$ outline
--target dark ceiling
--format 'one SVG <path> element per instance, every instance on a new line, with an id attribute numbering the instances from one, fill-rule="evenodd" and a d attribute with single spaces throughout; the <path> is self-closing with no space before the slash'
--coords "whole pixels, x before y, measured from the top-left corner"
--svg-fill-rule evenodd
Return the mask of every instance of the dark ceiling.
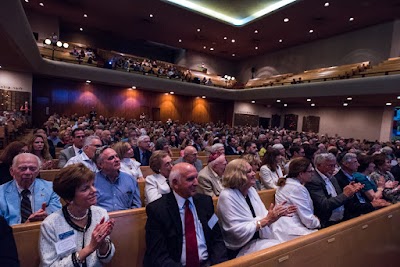
<path id="1" fill-rule="evenodd" d="M 83 33 L 93 31 L 111 32 L 115 36 L 134 41 L 143 40 L 164 44 L 174 47 L 197 51 L 232 60 L 242 59 L 328 37 L 396 19 L 400 17 L 400 0 L 308 0 L 298 1 L 279 10 L 241 27 L 236 27 L 186 9 L 158 0 L 95 0 L 31 0 L 27 1 L 21 0 L 25 8 L 40 13 L 57 16 L 60 21 L 60 28 L 74 29 L 78 33 L 80 26 L 84 29 Z M 243 9 L 243 3 L 249 6 L 259 6 L 259 0 L 218 0 L 219 6 L 227 6 L 227 12 Z M 200 0 L 195 2 L 201 3 L 210 1 Z M 289 18 L 289 22 L 284 22 L 284 18 Z M 325 7 L 325 2 L 329 2 L 329 6 Z M 39 2 L 43 2 L 44 6 L 40 6 Z M 352 17 L 354 21 L 348 21 Z M 308 32 L 313 29 L 313 33 Z"/>

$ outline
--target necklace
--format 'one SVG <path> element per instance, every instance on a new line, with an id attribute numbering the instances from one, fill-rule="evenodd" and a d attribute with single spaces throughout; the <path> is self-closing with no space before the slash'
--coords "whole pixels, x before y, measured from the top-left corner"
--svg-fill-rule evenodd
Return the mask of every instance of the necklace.
<path id="1" fill-rule="evenodd" d="M 67 206 L 67 211 L 69 216 L 74 219 L 78 221 L 80 221 L 86 218 L 88 214 L 88 211 L 90 210 L 87 209 L 85 214 L 81 217 L 77 217 L 73 215 L 70 211 L 68 207 Z"/>

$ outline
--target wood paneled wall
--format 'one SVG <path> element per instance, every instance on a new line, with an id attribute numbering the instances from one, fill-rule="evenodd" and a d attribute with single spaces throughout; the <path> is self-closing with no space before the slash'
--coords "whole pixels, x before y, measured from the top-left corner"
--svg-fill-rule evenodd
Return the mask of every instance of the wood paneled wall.
<path id="1" fill-rule="evenodd" d="M 50 115 L 54 113 L 70 115 L 76 113 L 80 115 L 88 113 L 93 109 L 97 111 L 98 115 L 103 115 L 107 117 L 114 116 L 118 116 L 128 118 L 139 119 L 139 115 L 144 112 L 149 119 L 159 119 L 165 122 L 169 118 L 182 122 L 191 121 L 200 123 L 209 122 L 219 122 L 232 123 L 233 105 L 232 101 L 217 100 L 152 92 L 139 88 L 135 90 L 128 88 L 92 83 L 88 84 L 83 81 L 73 81 L 64 79 L 35 76 L 33 80 L 33 118 L 35 126 L 40 126 Z M 173 87 L 168 89 L 173 92 Z M 156 116 L 160 118 L 152 118 Z"/>

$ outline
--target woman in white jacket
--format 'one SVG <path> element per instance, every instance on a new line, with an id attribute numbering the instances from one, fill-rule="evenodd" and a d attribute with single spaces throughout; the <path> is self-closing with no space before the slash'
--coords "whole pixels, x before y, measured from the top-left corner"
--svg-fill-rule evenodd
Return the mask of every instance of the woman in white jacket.
<path id="1" fill-rule="evenodd" d="M 297 211 L 290 217 L 285 217 L 273 224 L 272 229 L 275 238 L 283 242 L 317 231 L 316 229 L 320 227 L 320 221 L 314 214 L 313 203 L 309 193 L 304 184 L 310 181 L 312 176 L 313 170 L 311 163 L 307 158 L 300 157 L 292 160 L 289 166 L 288 178 L 281 178 L 278 182 L 278 188 L 275 195 L 275 200 L 276 204 L 293 205 L 297 206 Z"/>
<path id="2" fill-rule="evenodd" d="M 279 162 L 281 162 L 282 157 L 279 150 L 269 148 L 263 158 L 262 165 L 260 169 L 260 175 L 261 181 L 265 187 L 265 188 L 270 189 L 275 189 L 278 187 L 277 184 L 278 180 L 283 177 L 283 173 L 281 167 L 279 166 Z"/>
<path id="3" fill-rule="evenodd" d="M 267 210 L 254 187 L 256 179 L 255 173 L 249 163 L 242 159 L 235 159 L 227 164 L 223 177 L 223 184 L 224 188 L 220 194 L 217 206 L 218 216 L 225 244 L 228 249 L 229 258 L 240 256 L 266 248 L 279 244 L 278 240 L 274 239 L 271 227 L 280 217 L 290 215 L 297 209 L 293 206 L 273 205 Z"/>

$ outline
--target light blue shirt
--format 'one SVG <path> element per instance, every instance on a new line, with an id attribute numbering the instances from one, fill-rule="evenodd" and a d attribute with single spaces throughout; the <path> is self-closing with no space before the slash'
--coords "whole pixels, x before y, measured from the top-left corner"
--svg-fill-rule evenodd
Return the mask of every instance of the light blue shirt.
<path id="1" fill-rule="evenodd" d="M 206 242 L 202 225 L 197 215 L 197 212 L 193 202 L 193 197 L 188 198 L 190 203 L 189 207 L 192 212 L 194 219 L 195 224 L 196 234 L 198 249 L 198 253 L 200 262 L 208 259 L 208 255 Z M 175 197 L 177 202 L 181 219 L 183 236 L 183 238 L 181 260 L 182 265 L 185 266 L 186 264 L 186 251 L 185 228 L 185 204 L 186 200 L 173 191 Z"/>
<path id="2" fill-rule="evenodd" d="M 118 176 L 113 183 L 103 172 L 100 171 L 96 173 L 95 180 L 95 186 L 97 190 L 97 205 L 107 210 L 108 212 L 120 210 L 124 210 L 134 208 L 140 208 L 141 206 L 140 194 L 138 186 L 136 179 L 134 179 L 128 174 L 120 171 Z"/>

